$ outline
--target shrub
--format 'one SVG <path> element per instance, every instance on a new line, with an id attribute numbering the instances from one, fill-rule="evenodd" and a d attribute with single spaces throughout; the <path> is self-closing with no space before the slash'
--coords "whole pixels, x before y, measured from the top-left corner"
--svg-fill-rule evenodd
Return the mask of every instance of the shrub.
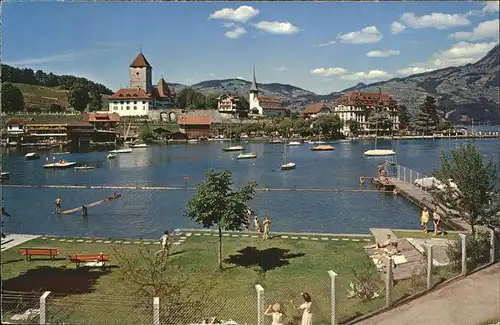
<path id="1" fill-rule="evenodd" d="M 490 258 L 490 235 L 488 232 L 480 231 L 473 237 L 468 235 L 466 242 L 467 266 L 468 269 L 474 269 L 480 265 L 488 262 Z M 461 242 L 460 238 L 449 244 L 446 251 L 451 267 L 455 272 L 461 270 L 462 251 Z"/>

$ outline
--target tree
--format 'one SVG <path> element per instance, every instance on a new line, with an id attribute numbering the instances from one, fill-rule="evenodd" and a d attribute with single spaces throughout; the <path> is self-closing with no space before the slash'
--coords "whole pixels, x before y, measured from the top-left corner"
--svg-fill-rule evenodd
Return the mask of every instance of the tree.
<path id="1" fill-rule="evenodd" d="M 68 96 L 68 100 L 71 106 L 77 110 L 80 111 L 84 111 L 89 103 L 90 98 L 88 89 L 81 83 L 75 83 L 69 90 Z"/>
<path id="2" fill-rule="evenodd" d="M 408 110 L 406 106 L 404 105 L 399 105 L 398 108 L 398 116 L 400 125 L 399 129 L 404 129 L 408 128 L 410 120 L 410 118 Z"/>
<path id="3" fill-rule="evenodd" d="M 237 105 L 237 115 L 240 117 L 247 117 L 249 112 L 249 108 L 250 106 L 248 101 L 246 97 L 242 96 L 239 96 L 239 99 Z"/>
<path id="4" fill-rule="evenodd" d="M 153 134 L 149 126 L 147 125 L 143 125 L 140 130 L 139 137 L 144 143 L 151 143 L 154 138 Z"/>
<path id="5" fill-rule="evenodd" d="M 248 182 L 242 186 L 239 190 L 233 190 L 232 174 L 230 170 L 225 170 L 221 172 L 217 172 L 212 169 L 205 174 L 205 181 L 197 185 L 196 194 L 188 203 L 187 209 L 184 214 L 193 221 L 200 224 L 205 228 L 212 228 L 215 224 L 218 228 L 219 241 L 218 256 L 218 267 L 222 272 L 222 230 L 241 230 L 243 225 L 247 222 L 247 216 L 248 202 L 254 197 L 257 184 L 254 182 Z"/>
<path id="6" fill-rule="evenodd" d="M 206 108 L 209 109 L 217 109 L 218 107 L 218 97 L 221 96 L 217 93 L 211 93 L 206 96 Z"/>
<path id="7" fill-rule="evenodd" d="M 10 83 L 6 82 L 2 84 L 1 94 L 2 104 L 2 111 L 7 112 L 18 112 L 24 110 L 25 106 L 24 98 L 22 93 L 20 89 L 16 86 Z"/>
<path id="8" fill-rule="evenodd" d="M 55 103 L 51 103 L 53 104 L 50 104 L 49 108 L 49 112 L 52 113 L 61 113 L 63 111 L 63 107 L 62 109 L 61 105 Z"/>
<path id="9" fill-rule="evenodd" d="M 332 136 L 340 136 L 340 131 L 343 125 L 342 121 L 338 115 L 321 115 L 313 124 L 313 128 L 315 133 L 319 133 L 326 134 Z"/>
<path id="10" fill-rule="evenodd" d="M 487 226 L 497 226 L 499 222 L 497 215 L 500 211 L 500 205 L 499 201 L 491 203 L 491 198 L 499 196 L 500 190 L 500 176 L 493 161 L 483 162 L 483 158 L 481 153 L 474 145 L 472 141 L 465 145 L 461 145 L 451 151 L 449 158 L 444 151 L 441 154 L 441 169 L 433 172 L 436 178 L 445 185 L 443 190 L 434 190 L 433 197 L 436 202 L 443 205 L 447 209 L 443 211 L 447 217 L 456 217 L 461 218 L 471 226 L 473 236 L 475 233 L 475 227 L 480 225 Z"/>
<path id="11" fill-rule="evenodd" d="M 28 105 L 30 106 L 26 107 L 26 111 L 29 113 L 40 113 L 41 111 L 41 109 L 35 105 Z"/>
<path id="12" fill-rule="evenodd" d="M 417 132 L 423 133 L 427 135 L 431 132 L 435 131 L 439 123 L 439 116 L 437 111 L 437 107 L 435 104 L 435 99 L 431 96 L 427 96 L 424 101 L 424 103 L 420 106 L 420 110 L 415 117 L 413 121 L 414 127 Z"/>
<path id="13" fill-rule="evenodd" d="M 384 107 L 383 103 L 379 102 L 373 109 L 369 116 L 367 120 L 370 129 L 383 130 L 392 130 L 393 126 L 391 118 L 391 112 Z"/>
<path id="14" fill-rule="evenodd" d="M 359 135 L 359 134 L 361 130 L 361 126 L 359 122 L 355 120 L 350 120 L 346 121 L 346 123 L 349 128 L 350 132 L 355 136 Z"/>
<path id="15" fill-rule="evenodd" d="M 102 96 L 97 87 L 92 87 L 91 91 L 90 92 L 90 110 L 94 111 L 99 110 L 101 110 L 103 105 Z"/>

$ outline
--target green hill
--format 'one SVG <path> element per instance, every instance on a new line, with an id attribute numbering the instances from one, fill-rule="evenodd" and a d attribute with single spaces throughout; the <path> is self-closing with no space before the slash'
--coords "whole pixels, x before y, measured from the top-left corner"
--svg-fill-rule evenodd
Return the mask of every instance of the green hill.
<path id="1" fill-rule="evenodd" d="M 68 91 L 59 87 L 48 87 L 44 86 L 34 85 L 19 83 L 12 83 L 20 89 L 24 97 L 26 107 L 33 106 L 40 107 L 38 108 L 47 107 L 53 103 L 61 105 L 63 107 L 69 107 L 68 98 Z"/>

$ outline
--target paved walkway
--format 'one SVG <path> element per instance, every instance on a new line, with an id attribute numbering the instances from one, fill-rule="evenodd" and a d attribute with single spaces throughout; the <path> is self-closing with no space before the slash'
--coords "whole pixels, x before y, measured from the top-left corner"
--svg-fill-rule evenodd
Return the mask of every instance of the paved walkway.
<path id="1" fill-rule="evenodd" d="M 7 237 L 2 239 L 1 251 L 8 249 L 21 244 L 27 241 L 40 237 L 40 236 L 36 235 L 18 234 L 8 234 L 5 236 Z"/>
<path id="2" fill-rule="evenodd" d="M 444 325 L 478 325 L 488 321 L 500 318 L 500 262 L 492 266 L 478 272 L 454 283 L 387 312 L 361 322 L 355 323 L 359 325 L 431 325 L 435 324 Z"/>

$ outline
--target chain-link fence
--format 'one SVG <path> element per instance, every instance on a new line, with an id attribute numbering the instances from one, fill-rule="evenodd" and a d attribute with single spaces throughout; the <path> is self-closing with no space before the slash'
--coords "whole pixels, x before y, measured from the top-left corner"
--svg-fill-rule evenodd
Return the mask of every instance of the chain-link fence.
<path id="1" fill-rule="evenodd" d="M 397 165 L 396 170 L 397 168 L 396 178 L 401 181 L 414 185 L 420 188 L 425 191 L 428 191 L 439 185 L 439 182 L 433 177 L 423 173 L 421 173 L 401 165 Z"/>
<path id="2" fill-rule="evenodd" d="M 1 306 L 2 312 L 1 323 L 4 324 L 6 323 L 33 324 L 39 323 L 40 305 L 40 298 L 41 294 L 37 292 L 24 292 L 2 291 L 1 298 Z"/>

